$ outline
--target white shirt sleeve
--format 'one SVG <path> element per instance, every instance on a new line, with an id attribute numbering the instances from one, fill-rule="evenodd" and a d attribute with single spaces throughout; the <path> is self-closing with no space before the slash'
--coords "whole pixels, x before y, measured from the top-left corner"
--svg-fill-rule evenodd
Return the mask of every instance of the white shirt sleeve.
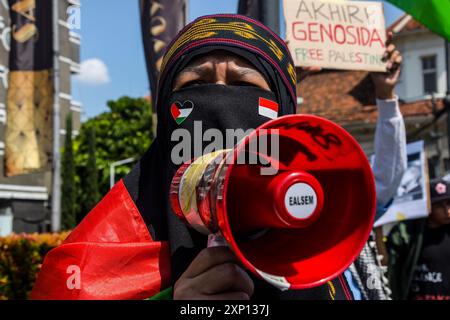
<path id="1" fill-rule="evenodd" d="M 375 180 L 377 204 L 384 207 L 394 196 L 404 173 L 407 167 L 406 136 L 404 120 L 399 108 L 398 96 L 394 99 L 390 100 L 376 100 L 379 113 L 377 123 L 375 137 L 375 150 L 373 166 L 373 171 Z"/>

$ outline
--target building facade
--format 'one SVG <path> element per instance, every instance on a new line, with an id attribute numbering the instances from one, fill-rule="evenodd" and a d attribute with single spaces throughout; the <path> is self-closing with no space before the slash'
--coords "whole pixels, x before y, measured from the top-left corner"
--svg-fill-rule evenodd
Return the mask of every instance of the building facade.
<path id="1" fill-rule="evenodd" d="M 404 15 L 389 28 L 395 34 L 395 44 L 403 55 L 404 65 L 397 88 L 397 93 L 404 104 L 431 103 L 432 110 L 428 116 L 430 118 L 423 129 L 418 129 L 415 138 L 424 139 L 426 144 L 430 173 L 432 177 L 439 176 L 450 170 L 450 165 L 448 145 L 448 129 L 447 124 L 448 112 L 442 112 L 443 102 L 447 92 L 447 64 L 445 47 L 447 43 L 443 38 L 431 32 L 408 15 Z"/>
<path id="2" fill-rule="evenodd" d="M 12 228 L 14 232 L 40 232 L 49 230 L 50 218 L 50 211 L 52 184 L 52 171 L 8 177 L 4 175 L 4 166 L 0 165 L 0 234 L 8 231 L 7 221 L 12 215 Z M 64 141 L 66 117 L 70 111 L 72 115 L 72 122 L 73 134 L 77 134 L 80 127 L 81 116 L 83 111 L 81 103 L 73 100 L 71 93 L 72 76 L 79 72 L 81 38 L 76 31 L 77 26 L 72 23 L 80 17 L 73 17 L 80 14 L 80 2 L 76 0 L 59 0 L 59 10 L 57 14 L 59 33 L 59 65 L 60 75 L 59 79 L 60 87 L 59 99 L 61 123 L 60 129 L 61 143 Z M 10 34 L 10 24 L 8 0 L 0 0 L 0 162 L 4 162 L 4 135 L 6 120 L 6 97 L 8 85 L 8 69 Z"/>

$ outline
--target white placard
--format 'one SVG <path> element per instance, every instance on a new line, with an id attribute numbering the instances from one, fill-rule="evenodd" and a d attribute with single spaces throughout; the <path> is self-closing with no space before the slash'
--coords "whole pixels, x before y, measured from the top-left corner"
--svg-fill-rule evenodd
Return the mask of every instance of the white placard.
<path id="1" fill-rule="evenodd" d="M 427 160 L 424 148 L 424 141 L 419 141 L 407 145 L 408 165 L 392 203 L 384 214 L 376 221 L 374 226 L 376 227 L 405 220 L 415 219 L 427 217 L 430 211 L 428 171 Z"/>
<path id="2" fill-rule="evenodd" d="M 386 71 L 386 62 L 382 62 L 382 56 L 385 52 L 386 34 L 382 2 L 322 0 L 284 0 L 284 10 L 286 25 L 286 39 L 296 66 L 315 66 L 333 69 L 380 71 Z"/>

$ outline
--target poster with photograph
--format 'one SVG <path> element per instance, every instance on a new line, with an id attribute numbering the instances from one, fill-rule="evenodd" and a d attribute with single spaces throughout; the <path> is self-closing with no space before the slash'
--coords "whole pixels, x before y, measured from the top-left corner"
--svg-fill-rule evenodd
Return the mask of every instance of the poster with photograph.
<path id="1" fill-rule="evenodd" d="M 429 185 L 427 161 L 423 141 L 419 141 L 407 145 L 407 152 L 408 160 L 407 169 L 403 176 L 399 187 L 391 205 L 383 216 L 376 221 L 374 226 L 376 227 L 405 220 L 422 218 L 428 216 L 430 211 L 429 196 Z"/>
<path id="2" fill-rule="evenodd" d="M 286 39 L 296 66 L 300 67 L 311 66 L 335 69 L 377 71 L 382 72 L 386 70 L 386 63 L 381 60 L 385 51 L 386 35 L 383 4 L 379 2 L 359 1 L 315 0 L 284 0 L 284 10 L 286 25 Z"/>

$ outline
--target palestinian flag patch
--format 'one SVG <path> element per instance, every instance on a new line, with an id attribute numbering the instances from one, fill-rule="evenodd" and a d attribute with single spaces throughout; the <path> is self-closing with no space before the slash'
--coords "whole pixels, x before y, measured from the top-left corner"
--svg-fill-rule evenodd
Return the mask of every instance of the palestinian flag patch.
<path id="1" fill-rule="evenodd" d="M 194 105 L 192 101 L 187 100 L 183 103 L 178 102 L 178 101 L 173 103 L 171 107 L 171 113 L 173 118 L 176 122 L 179 125 L 183 123 L 189 116 L 192 112 L 194 107 Z"/>
<path id="2" fill-rule="evenodd" d="M 278 118 L 278 114 L 279 106 L 276 102 L 260 97 L 259 100 L 259 106 L 258 111 L 259 109 L 259 115 L 272 119 L 274 119 Z"/>

